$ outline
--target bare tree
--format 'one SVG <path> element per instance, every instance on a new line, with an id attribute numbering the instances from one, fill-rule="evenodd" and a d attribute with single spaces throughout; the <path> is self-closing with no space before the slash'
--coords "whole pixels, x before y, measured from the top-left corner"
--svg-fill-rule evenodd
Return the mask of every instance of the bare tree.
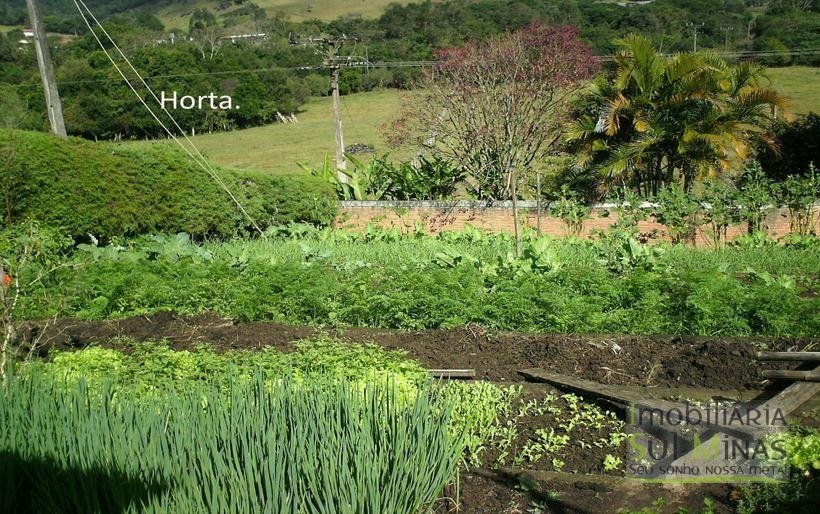
<path id="1" fill-rule="evenodd" d="M 217 55 L 221 46 L 223 31 L 218 24 L 215 16 L 206 9 L 198 9 L 193 13 L 189 22 L 189 38 L 194 44 L 200 52 L 203 59 L 209 58 L 212 59 Z"/>
<path id="2" fill-rule="evenodd" d="M 442 50 L 437 55 L 438 64 L 425 76 L 418 93 L 410 96 L 401 116 L 392 126 L 388 135 L 394 144 L 402 144 L 412 140 L 434 153 L 457 162 L 466 172 L 470 191 L 480 199 L 512 199 L 517 248 L 520 253 L 520 238 L 518 231 L 517 187 L 520 176 L 549 153 L 555 152 L 562 137 L 572 95 L 598 67 L 589 47 L 578 39 L 577 29 L 534 24 L 524 29 L 461 47 Z"/>
<path id="3" fill-rule="evenodd" d="M 9 357 L 15 358 L 23 350 L 17 316 L 19 304 L 22 299 L 38 294 L 44 294 L 42 286 L 44 280 L 50 275 L 63 268 L 76 266 L 65 260 L 62 256 L 54 253 L 55 249 L 62 243 L 56 242 L 40 232 L 37 226 L 33 224 L 17 231 L 9 229 L 2 234 L 3 240 L 0 246 L 0 299 L 0 325 L 2 325 L 2 335 L 0 341 L 0 386 L 5 386 L 7 379 L 7 365 Z M 41 342 L 42 337 L 51 322 L 46 321 L 39 336 L 27 341 L 28 347 L 25 358 L 30 359 Z"/>
<path id="4" fill-rule="evenodd" d="M 812 10 L 814 5 L 814 0 L 772 0 L 769 6 L 788 10 L 795 10 L 800 11 L 807 12 Z"/>

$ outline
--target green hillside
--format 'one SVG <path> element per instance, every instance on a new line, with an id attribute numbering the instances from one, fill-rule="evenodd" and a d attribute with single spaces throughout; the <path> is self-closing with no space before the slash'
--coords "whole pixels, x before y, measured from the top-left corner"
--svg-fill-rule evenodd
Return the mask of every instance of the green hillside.
<path id="1" fill-rule="evenodd" d="M 310 101 L 306 106 L 305 111 L 298 115 L 298 122 L 291 124 L 278 123 L 249 129 L 199 136 L 194 139 L 197 145 L 212 159 L 221 165 L 245 169 L 259 169 L 278 173 L 298 170 L 300 161 L 314 167 L 321 165 L 325 155 L 334 155 L 335 148 L 332 119 L 332 106 L 330 98 L 319 98 Z M 344 130 L 346 146 L 357 143 L 374 145 L 378 154 L 390 151 L 379 128 L 396 117 L 401 103 L 400 93 L 394 90 L 382 90 L 368 93 L 355 94 L 342 97 Z M 800 67 L 770 69 L 768 73 L 775 87 L 792 99 L 792 113 L 804 114 L 810 111 L 820 112 L 820 68 Z M 403 153 L 390 152 L 397 157 L 408 157 L 407 150 Z"/>
<path id="2" fill-rule="evenodd" d="M 335 151 L 331 98 L 325 97 L 309 101 L 304 112 L 297 115 L 299 122 L 286 124 L 278 123 L 249 129 L 198 136 L 194 140 L 198 147 L 210 158 L 217 163 L 235 168 L 283 172 L 299 170 L 298 163 L 305 163 L 311 166 L 318 166 L 323 162 L 325 155 L 333 155 Z M 379 128 L 396 116 L 401 102 L 400 93 L 395 90 L 382 90 L 372 92 L 349 95 L 342 97 L 344 135 L 346 145 L 361 143 L 374 146 L 379 154 L 390 151 Z"/>
<path id="3" fill-rule="evenodd" d="M 791 99 L 791 111 L 796 114 L 804 114 L 810 112 L 820 112 L 820 67 L 809 67 L 795 66 L 784 68 L 772 68 L 768 70 L 768 74 L 775 88 Z"/>
<path id="4" fill-rule="evenodd" d="M 366 18 L 375 18 L 382 14 L 386 6 L 392 3 L 407 4 L 414 0 L 257 0 L 252 2 L 266 11 L 268 19 L 276 16 L 293 21 L 303 21 L 313 19 L 328 21 L 347 16 L 358 16 Z M 219 8 L 227 2 L 217 0 L 197 0 L 191 3 L 179 4 L 173 4 L 159 9 L 154 12 L 168 28 L 187 28 L 190 15 L 195 9 L 206 8 L 224 17 L 240 10 L 243 6 L 232 4 L 226 9 Z"/>
<path id="5" fill-rule="evenodd" d="M 188 29 L 188 20 L 195 9 L 208 9 L 224 20 L 237 16 L 241 21 L 237 26 L 252 25 L 249 18 L 242 20 L 241 14 L 257 7 L 263 9 L 268 19 L 276 17 L 296 22 L 311 20 L 331 21 L 343 17 L 375 18 L 381 15 L 389 4 L 408 4 L 418 0 L 255 0 L 251 2 L 236 2 L 232 0 L 189 0 L 185 1 L 153 0 L 122 0 L 111 2 L 104 0 L 87 0 L 86 3 L 98 16 L 105 17 L 112 14 L 139 11 L 151 13 L 161 19 L 167 28 Z M 45 15 L 53 18 L 76 17 L 77 13 L 73 2 L 61 0 L 41 0 Z M 6 0 L 9 4 L 0 6 L 0 20 L 17 17 L 16 13 L 25 12 L 25 0 Z M 10 25 L 16 28 L 21 25 Z M 15 14 L 8 14 L 12 10 Z"/>

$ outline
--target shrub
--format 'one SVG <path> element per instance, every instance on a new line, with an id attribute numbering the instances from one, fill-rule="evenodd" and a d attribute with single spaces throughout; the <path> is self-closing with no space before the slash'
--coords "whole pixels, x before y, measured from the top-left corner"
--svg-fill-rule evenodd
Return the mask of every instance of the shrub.
<path id="1" fill-rule="evenodd" d="M 763 230 L 763 223 L 768 213 L 775 208 L 774 188 L 773 184 L 764 173 L 758 162 L 752 162 L 744 171 L 737 184 L 740 219 L 747 223 L 749 234 Z"/>
<path id="2" fill-rule="evenodd" d="M 694 195 L 674 183 L 661 190 L 657 196 L 657 206 L 653 215 L 658 222 L 665 225 L 670 238 L 673 243 L 677 243 L 694 240 L 698 222 L 697 217 L 701 207 Z"/>
<path id="3" fill-rule="evenodd" d="M 736 511 L 743 514 L 792 512 L 797 513 L 814 511 L 810 505 L 817 505 L 820 500 L 820 480 L 817 473 L 820 468 L 820 432 L 815 428 L 796 424 L 789 426 L 789 431 L 774 435 L 768 444 L 772 444 L 774 440 L 779 440 L 785 450 L 790 468 L 788 481 L 771 483 L 751 484 L 740 489 L 740 499 Z"/>
<path id="4" fill-rule="evenodd" d="M 591 208 L 583 202 L 578 193 L 572 190 L 567 185 L 563 185 L 558 198 L 550 207 L 550 214 L 559 218 L 565 223 L 568 235 L 578 237 L 582 231 L 585 223 L 590 217 Z"/>
<path id="5" fill-rule="evenodd" d="M 75 239 L 89 234 L 105 239 L 160 231 L 189 233 L 197 237 L 212 236 L 224 237 L 246 230 L 251 225 L 222 188 L 180 150 L 161 144 L 130 146 L 95 143 L 75 138 L 62 140 L 46 134 L 20 131 L 0 130 L 0 155 L 7 157 L 0 161 L 0 178 L 6 224 L 32 218 L 50 226 L 62 227 Z M 319 225 L 328 225 L 336 213 L 336 204 L 332 190 L 315 178 L 295 175 L 275 176 L 258 173 L 217 169 L 216 171 L 261 227 L 292 222 L 306 222 Z"/>
<path id="6" fill-rule="evenodd" d="M 701 210 L 703 224 L 708 226 L 710 230 L 707 233 L 717 248 L 727 241 L 727 234 L 729 226 L 733 225 L 740 221 L 740 213 L 738 207 L 737 191 L 722 181 L 715 180 L 705 182 L 701 198 L 706 205 Z"/>
<path id="7" fill-rule="evenodd" d="M 820 116 L 816 113 L 811 113 L 792 122 L 780 121 L 774 125 L 774 136 L 776 144 L 774 148 L 770 145 L 761 143 L 758 148 L 758 158 L 766 175 L 773 180 L 779 182 L 784 180 L 791 175 L 811 175 L 809 166 L 812 162 L 816 165 L 820 165 Z"/>
<path id="8" fill-rule="evenodd" d="M 329 226 L 337 214 L 338 203 L 334 189 L 331 185 L 313 176 L 301 173 L 275 174 L 260 172 L 232 172 L 233 189 L 244 192 L 244 200 L 240 200 L 253 218 L 266 226 L 285 225 L 292 223 L 306 223 L 317 226 Z"/>
<path id="9" fill-rule="evenodd" d="M 805 236 L 814 233 L 814 205 L 820 195 L 820 179 L 817 175 L 815 166 L 810 163 L 808 175 L 802 177 L 791 175 L 778 185 L 778 200 L 787 207 L 789 212 L 790 228 L 791 233 L 801 236 Z"/>

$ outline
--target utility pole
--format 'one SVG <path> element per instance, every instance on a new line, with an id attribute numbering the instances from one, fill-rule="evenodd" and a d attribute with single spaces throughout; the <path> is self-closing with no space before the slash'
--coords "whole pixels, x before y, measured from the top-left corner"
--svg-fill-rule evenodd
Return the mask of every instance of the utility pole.
<path id="1" fill-rule="evenodd" d="M 729 48 L 729 32 L 734 31 L 734 27 L 730 26 L 723 26 L 722 29 L 723 30 L 725 34 L 725 38 L 724 51 L 728 52 Z"/>
<path id="2" fill-rule="evenodd" d="M 340 70 L 339 66 L 333 66 L 332 71 L 332 81 L 331 79 L 334 123 L 334 129 L 336 145 L 336 159 L 339 181 L 345 184 L 348 180 L 347 174 L 343 173 L 346 169 L 345 147 L 344 143 L 341 110 L 339 86 L 339 80 Z"/>
<path id="3" fill-rule="evenodd" d="M 66 138 L 66 132 L 61 103 L 55 78 L 53 65 L 49 48 L 39 0 L 26 0 L 34 36 L 37 59 L 43 85 L 47 112 L 52 133 L 62 138 Z"/>
<path id="4" fill-rule="evenodd" d="M 698 31 L 705 26 L 704 22 L 699 24 L 691 22 L 687 22 L 686 25 L 687 27 L 692 29 L 693 33 L 693 52 L 697 53 L 697 45 Z"/>
<path id="5" fill-rule="evenodd" d="M 346 172 L 346 161 L 339 87 L 339 77 L 341 67 L 354 62 L 354 56 L 340 56 L 340 52 L 343 46 L 350 42 L 357 42 L 361 39 L 344 35 L 335 38 L 319 37 L 309 37 L 305 40 L 290 38 L 290 44 L 308 44 L 316 47 L 316 53 L 322 57 L 322 68 L 331 69 L 331 82 L 333 109 L 335 141 L 336 145 L 336 156 L 337 178 L 342 184 L 349 181 Z"/>

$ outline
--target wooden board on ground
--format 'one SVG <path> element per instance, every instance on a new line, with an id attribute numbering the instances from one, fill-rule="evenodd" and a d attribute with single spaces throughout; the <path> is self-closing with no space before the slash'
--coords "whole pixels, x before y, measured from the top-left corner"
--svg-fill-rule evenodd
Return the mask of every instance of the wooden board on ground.
<path id="1" fill-rule="evenodd" d="M 584 395 L 585 397 L 601 399 L 626 407 L 637 405 L 656 408 L 670 408 L 678 405 L 676 404 L 631 391 L 626 391 L 622 388 L 549 372 L 540 368 L 518 370 L 518 374 L 531 381 L 547 383 L 557 387 Z"/>
<path id="2" fill-rule="evenodd" d="M 589 399 L 603 400 L 627 411 L 630 409 L 660 411 L 670 414 L 671 426 L 675 426 L 676 422 L 686 422 L 686 409 L 684 404 L 659 399 L 632 391 L 627 391 L 620 387 L 608 385 L 549 372 L 539 368 L 520 370 L 518 373 L 527 379 L 532 381 L 548 383 L 563 390 L 568 390 L 581 395 Z M 699 414 L 697 420 L 703 420 L 703 415 Z M 689 409 L 694 414 L 698 409 Z"/>
<path id="3" fill-rule="evenodd" d="M 456 378 L 465 379 L 474 379 L 476 374 L 474 369 L 429 369 L 428 371 L 433 378 L 440 379 L 452 379 Z"/>
<path id="4" fill-rule="evenodd" d="M 768 379 L 790 380 L 808 382 L 820 382 L 820 372 L 814 371 L 786 370 L 761 370 L 761 376 Z"/>
<path id="5" fill-rule="evenodd" d="M 816 395 L 820 394 L 820 383 L 814 382 L 802 382 L 795 383 L 759 405 L 755 405 L 755 408 L 759 410 L 779 408 L 785 417 L 787 416 Z M 820 365 L 813 370 L 815 373 L 820 372 Z"/>
<path id="6" fill-rule="evenodd" d="M 815 361 L 820 361 L 820 352 L 777 352 L 761 351 L 756 354 L 756 360 L 775 361 L 798 361 L 802 362 Z"/>
<path id="7" fill-rule="evenodd" d="M 664 400 L 639 393 L 625 390 L 621 387 L 608 385 L 549 372 L 539 368 L 519 370 L 519 374 L 529 380 L 548 383 L 563 390 L 569 390 L 590 399 L 604 400 L 626 411 L 629 415 L 638 416 L 638 423 L 647 414 L 650 421 L 656 416 L 662 417 L 658 426 L 664 429 L 677 432 L 688 431 L 692 425 L 703 427 L 711 426 L 718 427 L 725 432 L 738 437 L 757 437 L 762 431 L 755 427 L 740 426 L 727 424 L 720 416 L 711 415 L 697 407 L 688 404 Z"/>
<path id="8" fill-rule="evenodd" d="M 820 383 L 812 382 L 801 382 L 790 385 L 774 396 L 767 401 L 751 406 L 759 412 L 774 411 L 778 408 L 784 417 L 789 415 L 820 392 Z M 673 461 L 670 466 L 682 468 L 696 464 L 698 460 L 694 450 Z M 702 445 L 708 446 L 716 439 L 720 438 L 722 434 L 715 434 L 705 441 Z M 732 444 L 733 438 L 729 437 L 724 440 L 724 444 Z M 814 369 L 814 372 L 820 372 L 820 365 Z"/>

